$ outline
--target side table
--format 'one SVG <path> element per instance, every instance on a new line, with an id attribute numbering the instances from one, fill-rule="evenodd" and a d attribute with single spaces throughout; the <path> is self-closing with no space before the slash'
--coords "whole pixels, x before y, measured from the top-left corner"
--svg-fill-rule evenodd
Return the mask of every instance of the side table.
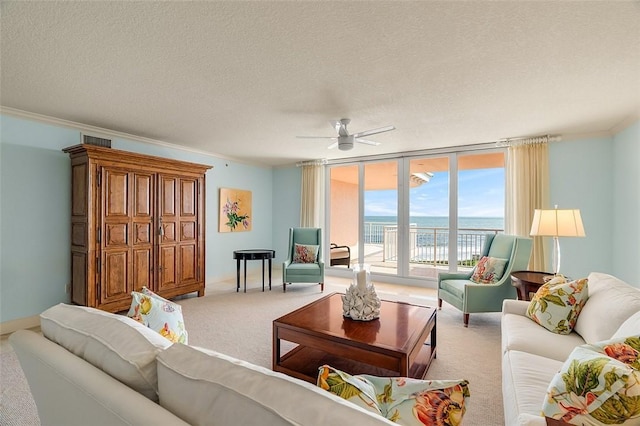
<path id="1" fill-rule="evenodd" d="M 545 277 L 553 276 L 553 273 L 534 271 L 516 271 L 511 273 L 512 285 L 517 288 L 518 300 L 531 301 L 530 294 L 536 292 L 541 285 L 546 284 Z"/>
<path id="2" fill-rule="evenodd" d="M 233 252 L 233 259 L 237 259 L 237 293 L 240 288 L 240 261 L 244 260 L 244 291 L 246 294 L 246 273 L 247 275 L 246 264 L 247 260 L 262 260 L 262 291 L 264 291 L 265 279 L 265 275 L 264 271 L 265 265 L 265 260 L 268 260 L 269 274 L 269 290 L 271 290 L 272 260 L 275 256 L 275 251 L 268 249 L 250 249 L 246 250 L 237 250 Z"/>

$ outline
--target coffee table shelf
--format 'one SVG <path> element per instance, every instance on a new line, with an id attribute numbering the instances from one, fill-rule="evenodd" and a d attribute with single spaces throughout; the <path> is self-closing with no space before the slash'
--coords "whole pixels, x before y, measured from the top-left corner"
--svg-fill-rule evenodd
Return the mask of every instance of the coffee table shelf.
<path id="1" fill-rule="evenodd" d="M 370 374 L 380 376 L 400 376 L 423 378 L 431 362 L 436 356 L 436 309 L 399 302 L 382 301 L 380 318 L 372 321 L 362 322 L 342 317 L 341 293 L 333 293 L 275 320 L 273 324 L 273 369 L 312 383 L 316 382 L 318 368 L 325 364 L 352 374 Z M 285 354 L 281 354 L 281 341 L 293 342 L 298 345 Z"/>

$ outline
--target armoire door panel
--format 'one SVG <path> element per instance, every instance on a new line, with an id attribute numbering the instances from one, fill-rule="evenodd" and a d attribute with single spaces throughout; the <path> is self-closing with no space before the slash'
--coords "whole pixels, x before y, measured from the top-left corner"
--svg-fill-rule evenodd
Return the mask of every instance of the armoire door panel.
<path id="1" fill-rule="evenodd" d="M 172 245 L 170 246 L 161 246 L 159 250 L 159 285 L 160 289 L 171 287 L 175 287 L 176 283 L 176 247 Z"/>
<path id="2" fill-rule="evenodd" d="M 128 244 L 128 223 L 107 223 L 105 226 L 105 238 L 104 247 L 109 248 L 125 246 Z"/>
<path id="3" fill-rule="evenodd" d="M 152 246 L 147 248 L 137 249 L 133 250 L 133 291 L 139 291 L 144 286 L 148 288 L 152 288 L 153 279 L 152 274 L 153 252 Z"/>
<path id="4" fill-rule="evenodd" d="M 195 244 L 188 244 L 186 245 L 182 244 L 179 249 L 180 255 L 180 283 L 194 282 L 197 278 L 197 264 L 198 266 L 197 257 L 197 248 Z"/>
<path id="5" fill-rule="evenodd" d="M 177 191 L 176 178 L 162 175 L 160 178 L 160 183 L 161 187 L 160 192 L 160 214 L 163 216 L 175 216 L 177 212 L 176 211 L 176 197 Z"/>
<path id="6" fill-rule="evenodd" d="M 152 231 L 151 233 L 152 225 L 149 221 L 149 223 L 134 223 L 134 238 L 133 245 L 146 244 L 151 244 L 151 239 Z"/>
<path id="7" fill-rule="evenodd" d="M 126 171 L 104 168 L 104 177 L 103 177 L 105 188 L 105 210 L 104 215 L 106 218 L 119 217 L 128 217 L 130 213 L 129 208 L 129 177 Z"/>
<path id="8" fill-rule="evenodd" d="M 161 243 L 165 244 L 166 243 L 171 243 L 176 241 L 175 224 L 174 222 L 165 222 L 163 221 L 161 225 L 162 232 L 161 239 Z"/>
<path id="9" fill-rule="evenodd" d="M 153 174 L 148 174 L 134 173 L 134 198 L 135 196 L 134 205 L 134 209 L 133 216 L 136 218 L 151 217 L 153 206 Z"/>
<path id="10" fill-rule="evenodd" d="M 180 217 L 188 216 L 192 217 L 196 215 L 197 196 L 196 187 L 197 189 L 196 180 L 192 179 L 180 179 L 180 189 L 181 187 L 180 196 Z"/>
<path id="11" fill-rule="evenodd" d="M 105 253 L 102 274 L 103 280 L 101 288 L 101 303 L 108 303 L 121 298 L 130 296 L 130 289 L 128 285 L 129 281 L 129 250 L 121 251 L 109 251 Z"/>
<path id="12" fill-rule="evenodd" d="M 180 235 L 180 241 L 183 242 L 188 241 L 192 241 L 196 240 L 196 223 L 192 221 L 188 222 L 182 221 L 180 225 L 181 232 Z"/>

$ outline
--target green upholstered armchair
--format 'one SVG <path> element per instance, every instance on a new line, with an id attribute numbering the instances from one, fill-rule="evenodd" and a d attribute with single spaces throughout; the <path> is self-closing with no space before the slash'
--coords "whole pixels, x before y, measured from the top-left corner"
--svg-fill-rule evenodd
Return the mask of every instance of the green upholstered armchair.
<path id="1" fill-rule="evenodd" d="M 289 249 L 287 258 L 283 263 L 282 271 L 283 275 L 283 290 L 285 293 L 287 284 L 302 282 L 307 283 L 319 283 L 323 292 L 324 288 L 324 264 L 322 254 L 322 230 L 319 228 L 290 228 L 289 235 Z M 295 244 L 312 245 L 318 245 L 317 261 L 313 263 L 294 263 Z"/>
<path id="2" fill-rule="evenodd" d="M 486 256 L 504 259 L 508 259 L 504 272 L 500 280 L 493 284 L 478 284 L 470 280 L 473 272 L 463 273 L 440 273 L 438 279 L 438 305 L 441 309 L 443 300 L 447 302 L 463 312 L 464 327 L 468 327 L 469 313 L 500 312 L 502 308 L 503 299 L 516 299 L 517 293 L 511 282 L 510 275 L 512 271 L 526 270 L 528 265 L 532 247 L 532 238 L 498 234 L 487 234 L 481 256 Z"/>

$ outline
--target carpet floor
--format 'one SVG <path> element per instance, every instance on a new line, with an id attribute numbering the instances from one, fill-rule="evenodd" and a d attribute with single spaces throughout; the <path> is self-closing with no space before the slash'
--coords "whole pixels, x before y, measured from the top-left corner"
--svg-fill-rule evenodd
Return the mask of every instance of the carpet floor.
<path id="1" fill-rule="evenodd" d="M 244 293 L 235 293 L 235 282 L 217 286 L 213 289 L 207 288 L 207 296 L 202 298 L 188 297 L 177 300 L 183 306 L 183 313 L 189 336 L 189 344 L 212 349 L 271 369 L 272 320 L 333 291 L 344 292 L 346 280 L 327 277 L 324 293 L 320 293 L 318 285 L 294 284 L 287 287 L 287 292 L 283 294 L 281 285 L 275 285 L 272 291 L 250 288 Z M 469 328 L 462 327 L 462 313 L 445 303 L 442 310 L 438 311 L 437 330 L 437 357 L 432 363 L 426 375 L 426 379 L 467 379 L 470 383 L 471 396 L 464 422 L 466 426 L 493 426 L 504 425 L 501 389 L 500 313 L 471 315 Z M 37 412 L 27 384 L 14 352 L 6 349 L 0 355 L 1 380 L 0 425 L 40 425 Z M 400 301 L 429 306 L 436 306 L 435 292 L 412 291 L 411 287 L 397 287 L 390 285 L 381 285 L 376 288 L 381 299 Z"/>

